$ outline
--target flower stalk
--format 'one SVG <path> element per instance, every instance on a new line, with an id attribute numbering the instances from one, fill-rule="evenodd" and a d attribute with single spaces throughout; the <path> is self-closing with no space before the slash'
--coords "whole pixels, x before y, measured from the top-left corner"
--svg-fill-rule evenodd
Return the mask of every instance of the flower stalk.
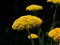
<path id="1" fill-rule="evenodd" d="M 41 39 L 40 35 L 41 31 L 41 28 L 37 27 L 38 29 L 39 41 L 39 45 L 41 45 Z"/>
<path id="2" fill-rule="evenodd" d="M 56 3 L 55 13 L 54 11 L 53 20 L 53 26 L 55 23 L 55 18 L 57 10 L 58 5 Z"/>
<path id="3" fill-rule="evenodd" d="M 30 29 L 27 29 L 29 35 L 30 35 L 31 43 L 33 45 L 34 45 L 34 41 L 31 37 L 30 33 L 31 34 L 32 33 L 28 30 Z"/>
<path id="4" fill-rule="evenodd" d="M 44 45 L 44 35 L 42 33 L 42 45 Z"/>
<path id="5" fill-rule="evenodd" d="M 33 11 L 34 15 L 35 17 L 36 15 L 36 11 Z"/>

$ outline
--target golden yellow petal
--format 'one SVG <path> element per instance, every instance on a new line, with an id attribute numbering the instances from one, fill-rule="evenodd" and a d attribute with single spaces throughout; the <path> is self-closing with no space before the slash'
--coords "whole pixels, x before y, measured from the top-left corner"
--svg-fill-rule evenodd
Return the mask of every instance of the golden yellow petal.
<path id="1" fill-rule="evenodd" d="M 29 40 L 30 39 L 33 39 L 38 38 L 38 35 L 34 34 L 32 34 L 28 35 Z"/>

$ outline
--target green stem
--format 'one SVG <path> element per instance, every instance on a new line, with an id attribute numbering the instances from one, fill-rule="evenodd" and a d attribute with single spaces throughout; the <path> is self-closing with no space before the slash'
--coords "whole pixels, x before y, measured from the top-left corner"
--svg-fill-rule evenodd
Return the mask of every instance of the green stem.
<path id="1" fill-rule="evenodd" d="M 53 45 L 52 38 L 51 40 L 51 45 Z"/>
<path id="2" fill-rule="evenodd" d="M 47 41 L 46 44 L 47 45 L 49 45 Z"/>
<path id="3" fill-rule="evenodd" d="M 41 28 L 37 27 L 38 29 L 39 41 L 39 45 L 41 45 L 41 37 L 40 36 Z"/>
<path id="4" fill-rule="evenodd" d="M 59 42 L 56 42 L 56 45 L 60 45 Z"/>
<path id="5" fill-rule="evenodd" d="M 36 11 L 33 11 L 34 15 L 35 17 L 36 15 Z"/>
<path id="6" fill-rule="evenodd" d="M 54 24 L 50 27 L 50 31 L 51 30 L 55 27 L 56 23 Z"/>
<path id="7" fill-rule="evenodd" d="M 31 39 L 31 35 L 30 37 L 32 45 L 34 45 L 34 42 L 32 38 Z M 30 29 L 27 29 L 29 36 L 31 34 L 29 30 Z"/>
<path id="8" fill-rule="evenodd" d="M 56 3 L 55 13 L 54 11 L 53 20 L 53 24 L 50 29 L 51 31 L 53 29 L 56 23 L 55 22 L 55 18 L 57 10 L 58 5 Z M 51 45 L 53 45 L 52 38 L 51 40 Z"/>
<path id="9" fill-rule="evenodd" d="M 44 37 L 42 33 L 42 45 L 44 45 Z"/>
<path id="10" fill-rule="evenodd" d="M 53 26 L 55 23 L 55 18 L 57 10 L 58 5 L 56 3 L 55 13 L 54 11 L 53 20 Z"/>
<path id="11" fill-rule="evenodd" d="M 44 45 L 44 37 L 42 32 L 42 40 L 41 40 L 41 37 L 39 37 L 39 45 L 41 45 L 41 43 L 42 43 L 42 45 Z M 40 35 L 41 32 L 41 28 L 39 29 L 39 27 L 38 27 L 38 35 Z M 42 41 L 42 42 L 41 41 Z M 41 43 L 40 43 L 41 42 Z"/>

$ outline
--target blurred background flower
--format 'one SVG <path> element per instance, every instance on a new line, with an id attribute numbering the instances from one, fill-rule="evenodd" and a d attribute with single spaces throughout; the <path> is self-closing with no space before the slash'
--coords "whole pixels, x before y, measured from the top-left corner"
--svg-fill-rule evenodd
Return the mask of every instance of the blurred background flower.
<path id="1" fill-rule="evenodd" d="M 47 0 L 47 2 L 51 2 L 56 4 L 60 4 L 60 0 Z"/>
<path id="2" fill-rule="evenodd" d="M 41 10 L 44 8 L 40 5 L 37 5 L 33 4 L 28 6 L 27 5 L 26 10 L 30 11 L 34 11 Z"/>

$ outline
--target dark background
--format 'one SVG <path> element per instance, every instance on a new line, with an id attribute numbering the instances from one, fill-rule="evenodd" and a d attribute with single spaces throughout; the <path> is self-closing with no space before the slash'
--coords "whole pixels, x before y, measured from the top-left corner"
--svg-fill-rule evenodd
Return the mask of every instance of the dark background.
<path id="1" fill-rule="evenodd" d="M 11 27 L 13 23 L 14 20 L 23 15 L 32 14 L 33 14 L 33 13 L 25 10 L 26 6 L 30 5 L 31 4 L 35 4 L 42 5 L 44 9 L 39 11 L 40 12 L 39 15 L 36 16 L 39 17 L 44 21 L 42 25 L 42 28 L 43 32 L 49 31 L 48 30 L 49 28 L 51 23 L 52 23 L 53 14 L 54 14 L 55 5 L 52 3 L 47 3 L 46 0 L 21 0 L 23 1 L 19 0 L 1 0 L 0 3 L 0 45 L 29 45 L 29 40 L 27 39 L 27 35 L 28 35 L 26 31 L 22 31 L 18 32 L 19 31 L 13 31 L 13 29 Z M 60 10 L 60 6 L 59 4 L 57 11 L 56 21 L 59 21 L 60 14 L 59 16 L 60 12 L 59 14 Z M 60 27 L 59 23 L 55 26 Z M 44 29 L 43 30 L 43 28 L 44 28 Z M 37 44 L 36 43 L 36 45 L 37 45 Z"/>

